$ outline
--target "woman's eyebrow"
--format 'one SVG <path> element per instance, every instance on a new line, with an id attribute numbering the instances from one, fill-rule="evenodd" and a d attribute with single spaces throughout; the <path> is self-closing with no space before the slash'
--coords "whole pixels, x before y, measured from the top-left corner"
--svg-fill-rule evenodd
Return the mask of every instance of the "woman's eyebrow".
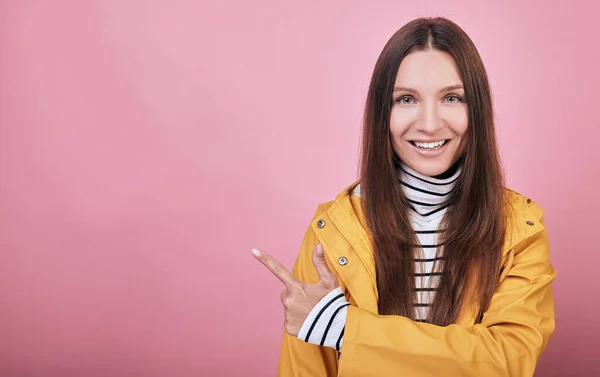
<path id="1" fill-rule="evenodd" d="M 463 85 L 461 84 L 456 84 L 448 86 L 447 86 L 439 90 L 441 91 L 438 92 L 446 92 L 459 89 L 464 89 Z M 404 91 L 412 93 L 418 93 L 418 90 L 412 88 L 404 87 L 394 87 L 393 92 L 400 91 Z"/>
<path id="2" fill-rule="evenodd" d="M 454 84 L 456 85 L 451 85 L 443 88 L 439 91 L 441 92 L 446 92 L 460 89 L 464 89 L 463 85 L 461 84 Z"/>

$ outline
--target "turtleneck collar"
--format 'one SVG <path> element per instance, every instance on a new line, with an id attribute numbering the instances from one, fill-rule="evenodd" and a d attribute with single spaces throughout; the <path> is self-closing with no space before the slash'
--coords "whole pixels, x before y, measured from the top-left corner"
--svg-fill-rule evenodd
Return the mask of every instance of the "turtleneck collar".
<path id="1" fill-rule="evenodd" d="M 417 172 L 400 161 L 398 172 L 403 191 L 417 215 L 425 220 L 429 220 L 435 218 L 442 214 L 447 207 L 450 196 L 455 186 L 456 182 L 462 171 L 462 165 L 457 166 L 454 173 L 442 179 L 426 176 Z"/>

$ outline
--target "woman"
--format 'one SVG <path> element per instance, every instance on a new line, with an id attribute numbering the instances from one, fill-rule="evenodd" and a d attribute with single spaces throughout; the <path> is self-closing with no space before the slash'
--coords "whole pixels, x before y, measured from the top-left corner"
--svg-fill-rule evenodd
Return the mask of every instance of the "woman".
<path id="1" fill-rule="evenodd" d="M 375 65 L 365 109 L 362 157 L 359 181 L 345 189 L 334 201 L 319 206 L 307 232 L 292 274 L 265 252 L 253 250 L 254 255 L 284 283 L 285 329 L 279 368 L 279 376 L 504 376 L 519 377 L 532 376 L 537 362 L 554 330 L 554 307 L 551 285 L 556 275 L 550 263 L 548 235 L 542 218 L 543 210 L 531 200 L 505 188 L 496 144 L 492 101 L 486 71 L 472 40 L 454 23 L 443 18 L 413 20 L 398 31 L 387 43 Z"/>

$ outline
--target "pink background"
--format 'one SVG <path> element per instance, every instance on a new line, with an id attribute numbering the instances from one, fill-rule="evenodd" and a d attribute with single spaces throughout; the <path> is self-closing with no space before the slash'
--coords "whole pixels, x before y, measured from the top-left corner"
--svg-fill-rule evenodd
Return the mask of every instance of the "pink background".
<path id="1" fill-rule="evenodd" d="M 501 145 L 509 186 L 537 200 L 547 211 L 555 265 L 560 275 L 555 285 L 558 327 L 536 376 L 600 376 L 597 358 L 600 342 L 597 228 L 600 145 L 597 2 L 452 1 L 403 2 L 395 1 L 218 1 L 47 1 L 3 0 L 0 6 L 0 376 L 275 376 L 282 326 L 279 282 L 253 260 L 249 249 L 258 246 L 278 256 L 289 268 L 293 264 L 303 234 L 318 203 L 328 200 L 356 178 L 358 142 L 362 108 L 374 62 L 387 39 L 405 22 L 422 15 L 446 15 L 460 24 L 475 41 L 488 69 L 494 93 Z"/>

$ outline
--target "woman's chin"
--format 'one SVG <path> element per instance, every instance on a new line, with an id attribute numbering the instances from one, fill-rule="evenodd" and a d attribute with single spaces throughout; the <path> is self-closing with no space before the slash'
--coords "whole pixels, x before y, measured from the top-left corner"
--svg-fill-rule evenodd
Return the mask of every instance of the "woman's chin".
<path id="1" fill-rule="evenodd" d="M 423 175 L 432 177 L 440 175 L 444 173 L 449 170 L 452 166 L 452 160 L 444 159 L 429 159 L 425 161 L 419 159 L 416 161 L 412 161 L 412 164 L 407 163 L 406 165 L 415 171 Z"/>

